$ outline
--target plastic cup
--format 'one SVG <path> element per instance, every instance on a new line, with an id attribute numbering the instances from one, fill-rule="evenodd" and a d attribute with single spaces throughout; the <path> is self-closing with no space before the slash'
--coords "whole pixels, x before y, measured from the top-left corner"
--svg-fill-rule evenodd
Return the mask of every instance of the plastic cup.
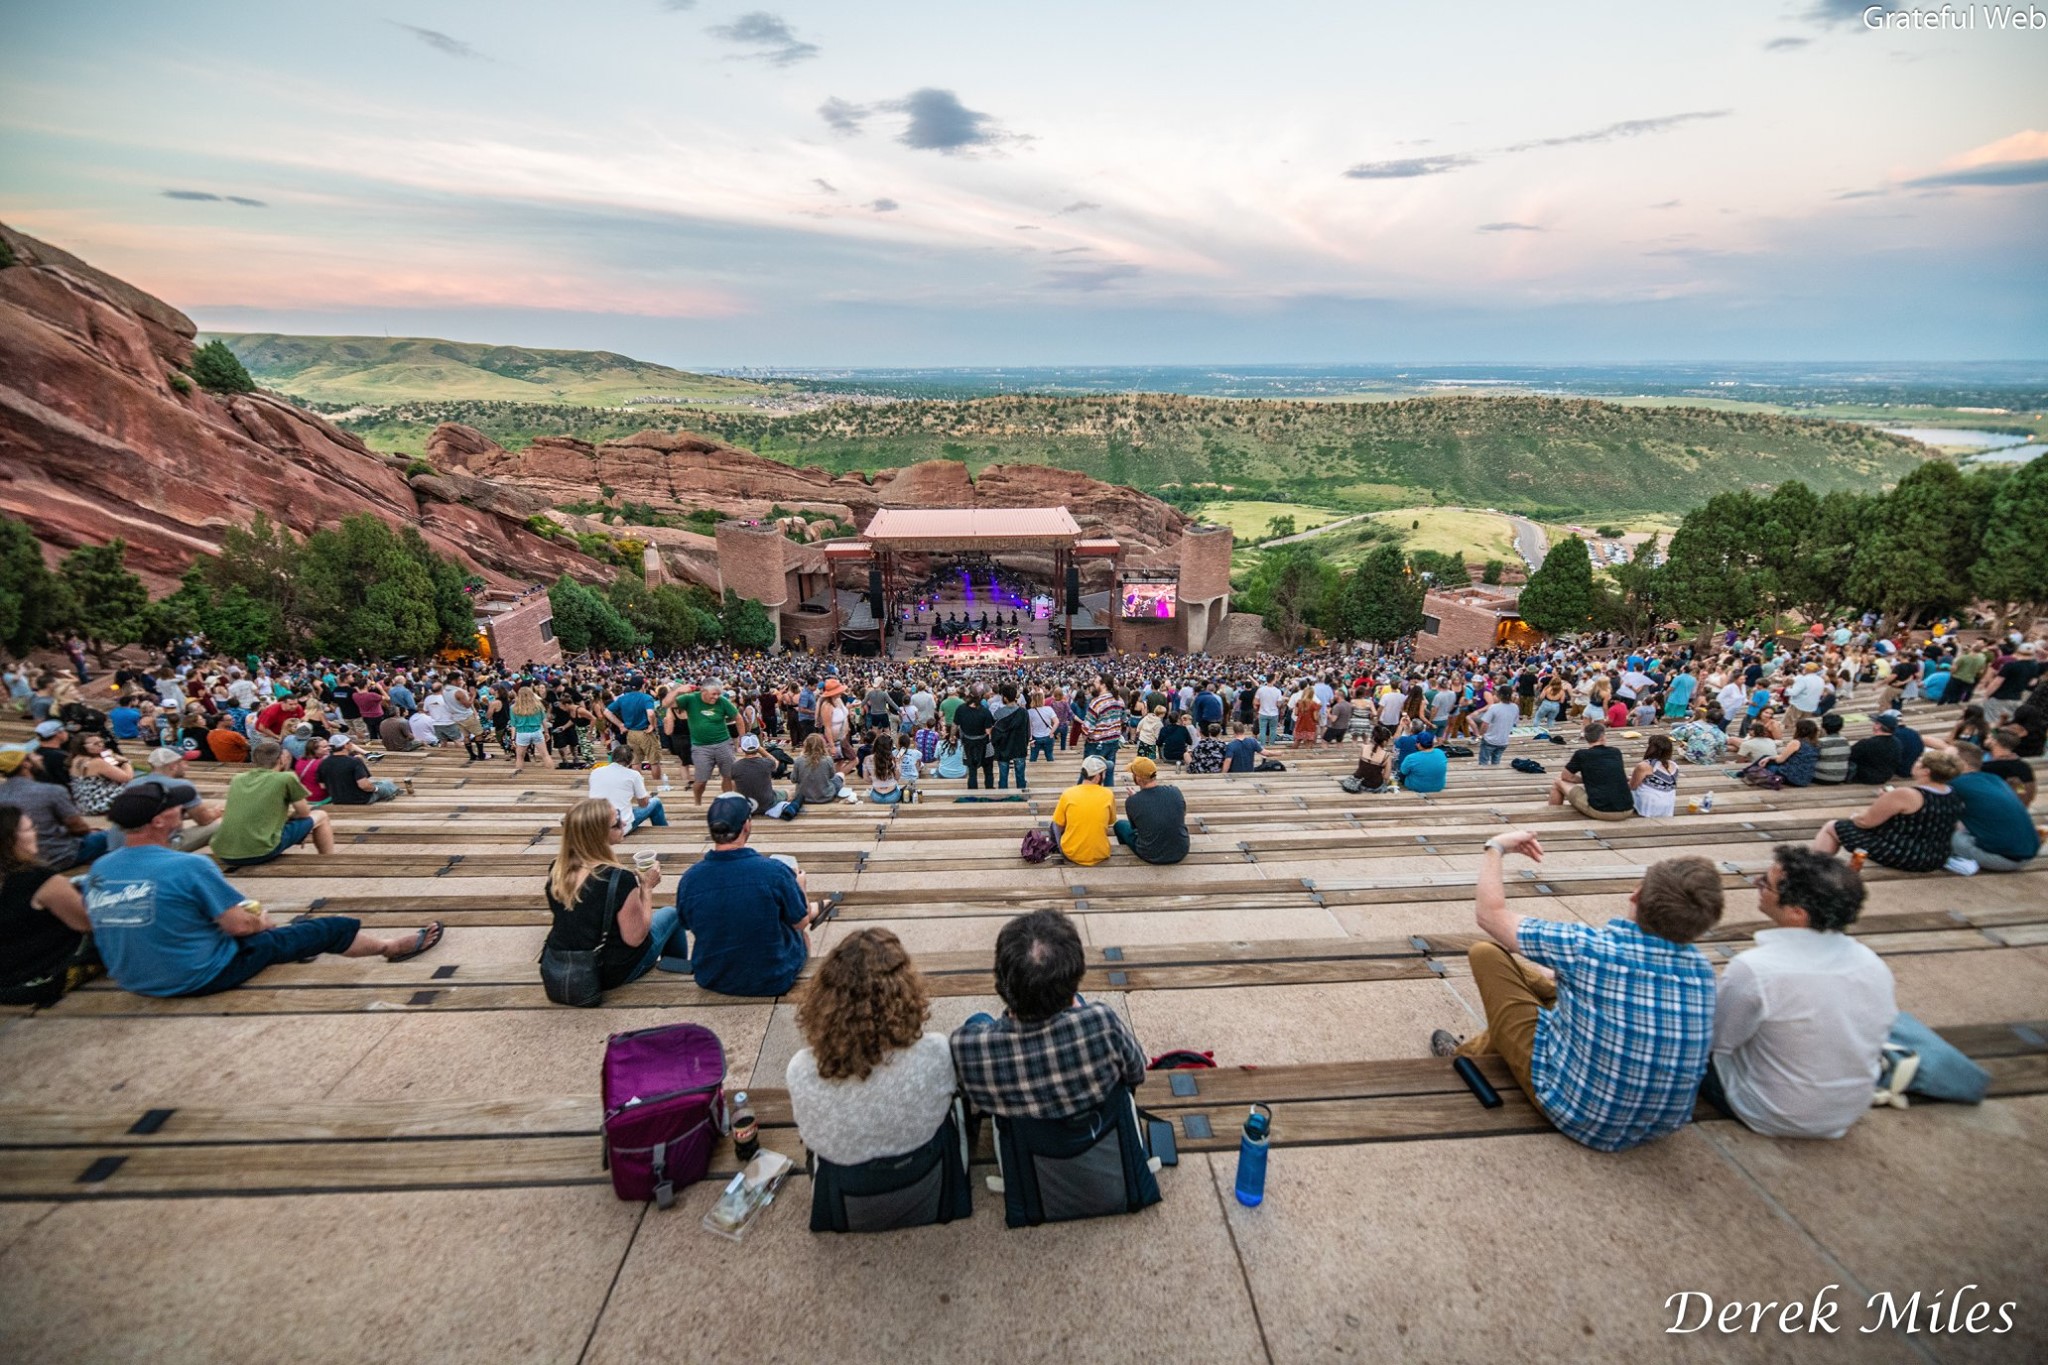
<path id="1" fill-rule="evenodd" d="M 638 850 L 632 855 L 634 864 L 637 870 L 643 874 L 651 870 L 657 865 L 659 856 L 655 850 Z"/>

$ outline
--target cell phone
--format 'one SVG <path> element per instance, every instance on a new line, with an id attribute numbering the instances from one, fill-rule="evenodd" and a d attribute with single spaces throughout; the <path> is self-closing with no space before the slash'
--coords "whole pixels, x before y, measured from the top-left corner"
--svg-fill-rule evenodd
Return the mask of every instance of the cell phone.
<path id="1" fill-rule="evenodd" d="M 1178 1160 L 1177 1144 L 1173 1123 L 1163 1120 L 1150 1118 L 1147 1122 L 1151 1154 L 1165 1167 L 1177 1166 Z"/>

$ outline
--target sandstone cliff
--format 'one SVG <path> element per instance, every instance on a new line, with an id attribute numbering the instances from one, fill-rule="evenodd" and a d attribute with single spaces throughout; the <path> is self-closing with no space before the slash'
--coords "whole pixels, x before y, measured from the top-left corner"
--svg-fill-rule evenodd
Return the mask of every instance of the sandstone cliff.
<path id="1" fill-rule="evenodd" d="M 0 510 L 27 523 L 52 553 L 121 536 L 130 544 L 129 565 L 157 589 L 169 587 L 195 556 L 215 550 L 225 527 L 246 522 L 259 510 L 303 535 L 367 510 L 396 525 L 417 525 L 430 544 L 500 584 L 528 583 L 568 572 L 593 579 L 606 573 L 593 560 L 525 530 L 522 519 L 545 501 L 505 495 L 484 485 L 459 487 L 407 480 L 393 462 L 324 420 L 265 393 L 219 396 L 174 388 L 171 375 L 190 360 L 195 325 L 178 310 L 58 249 L 0 225 L 17 264 L 0 270 Z"/>
<path id="2" fill-rule="evenodd" d="M 559 504 L 595 500 L 603 486 L 614 489 L 621 500 L 646 503 L 661 511 L 709 508 L 739 516 L 763 517 L 777 504 L 793 512 L 831 515 L 862 528 L 881 507 L 1013 507 L 1066 505 L 1087 533 L 1114 535 L 1133 553 L 1143 554 L 1176 544 L 1189 517 L 1148 494 L 1063 470 L 1037 465 L 992 465 L 974 479 L 959 461 L 931 461 L 873 474 L 830 475 L 822 469 L 793 467 L 693 433 L 649 431 L 596 445 L 567 436 L 542 438 L 520 451 L 507 451 L 473 428 L 452 423 L 440 425 L 428 440 L 428 457 L 439 469 L 459 471 L 508 484 Z"/>

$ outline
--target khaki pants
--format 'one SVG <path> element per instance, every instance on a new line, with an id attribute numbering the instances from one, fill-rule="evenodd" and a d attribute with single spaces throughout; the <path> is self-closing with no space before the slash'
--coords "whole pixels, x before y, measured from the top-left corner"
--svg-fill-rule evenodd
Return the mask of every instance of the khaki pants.
<path id="1" fill-rule="evenodd" d="M 1552 1007 L 1556 999 L 1555 984 L 1524 959 L 1511 954 L 1490 941 L 1480 941 L 1470 947 L 1468 961 L 1484 1005 L 1487 1028 L 1458 1047 L 1459 1056 L 1500 1055 L 1533 1105 L 1536 1101 L 1530 1077 L 1534 1038 L 1541 1010 Z"/>
<path id="2" fill-rule="evenodd" d="M 1632 818 L 1635 813 L 1633 809 L 1622 811 L 1603 811 L 1592 808 L 1585 786 L 1581 783 L 1567 785 L 1565 796 L 1567 804 L 1578 813 L 1592 819 L 1606 821 L 1616 821 Z"/>
<path id="3" fill-rule="evenodd" d="M 645 730 L 630 730 L 626 732 L 626 743 L 636 763 L 652 765 L 659 761 L 660 751 L 657 737 L 650 727 Z"/>

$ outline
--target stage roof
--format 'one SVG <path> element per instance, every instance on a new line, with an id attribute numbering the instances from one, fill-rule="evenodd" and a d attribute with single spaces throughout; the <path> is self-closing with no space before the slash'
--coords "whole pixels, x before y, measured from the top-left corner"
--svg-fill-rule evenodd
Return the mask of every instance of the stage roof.
<path id="1" fill-rule="evenodd" d="M 1044 508 L 962 508 L 928 509 L 884 508 L 878 511 L 863 532 L 861 538 L 879 550 L 978 550 L 1071 548 L 1080 535 L 1080 528 L 1064 506 Z"/>

